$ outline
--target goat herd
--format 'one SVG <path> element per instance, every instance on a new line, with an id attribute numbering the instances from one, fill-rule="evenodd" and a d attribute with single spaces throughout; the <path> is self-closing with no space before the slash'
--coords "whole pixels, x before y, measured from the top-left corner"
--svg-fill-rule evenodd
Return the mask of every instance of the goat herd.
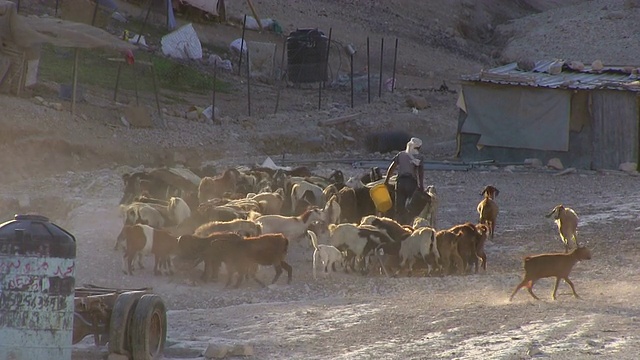
<path id="1" fill-rule="evenodd" d="M 230 286 L 235 276 L 235 287 L 239 287 L 244 279 L 251 278 L 265 287 L 256 275 L 260 266 L 274 266 L 275 274 L 272 283 L 276 282 L 285 269 L 288 283 L 292 281 L 292 266 L 286 261 L 291 242 L 309 241 L 308 251 L 315 279 L 318 259 L 324 272 L 335 271 L 337 266 L 364 274 L 382 273 L 393 277 L 406 272 L 410 277 L 416 265 L 425 269 L 427 275 L 465 274 L 488 268 L 484 246 L 487 238 L 493 238 L 498 212 L 496 198 L 500 192 L 493 185 L 485 186 L 478 207 L 479 224 L 467 223 L 436 231 L 436 217 L 438 202 L 435 187 L 429 186 L 408 202 L 407 208 L 413 224 L 401 224 L 392 219 L 393 207 L 385 213 L 378 212 L 369 192 L 371 187 L 385 182 L 380 169 L 374 168 L 367 174 L 345 180 L 343 173 L 337 169 L 328 177 L 314 175 L 305 166 L 289 170 L 262 168 L 229 168 L 219 175 L 205 174 L 193 189 L 181 189 L 141 173 L 124 175 L 125 195 L 120 207 L 125 223 L 115 243 L 115 249 L 123 249 L 123 272 L 132 276 L 135 262 L 141 270 L 143 255 L 153 254 L 155 258 L 154 275 L 173 274 L 173 259 L 193 267 L 204 261 L 203 281 L 217 281 L 220 265 L 225 264 L 227 276 L 226 286 Z M 591 259 L 590 250 L 578 245 L 576 237 L 578 218 L 573 210 L 558 204 L 547 217 L 554 217 L 566 249 L 565 253 L 529 256 L 524 259 L 525 276 L 511 296 L 524 286 L 535 299 L 532 287 L 539 278 L 557 277 L 553 292 L 554 300 L 559 280 L 564 279 L 578 297 L 568 275 L 577 261 Z M 393 177 L 387 186 L 393 201 Z M 576 248 L 569 253 L 569 240 L 575 242 Z"/>

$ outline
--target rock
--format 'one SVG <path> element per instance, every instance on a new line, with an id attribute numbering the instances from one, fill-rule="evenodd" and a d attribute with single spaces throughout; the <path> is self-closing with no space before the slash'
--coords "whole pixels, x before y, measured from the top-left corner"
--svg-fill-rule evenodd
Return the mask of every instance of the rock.
<path id="1" fill-rule="evenodd" d="M 625 14 L 623 11 L 612 11 L 610 12 L 604 16 L 605 19 L 612 20 L 619 20 L 624 18 Z"/>
<path id="2" fill-rule="evenodd" d="M 624 3 L 624 8 L 628 10 L 631 9 L 636 8 L 640 8 L 640 0 L 625 0 Z"/>
<path id="3" fill-rule="evenodd" d="M 548 69 L 549 74 L 553 75 L 557 75 L 561 73 L 562 72 L 562 68 L 564 64 L 564 63 L 560 61 L 556 61 L 549 66 L 549 71 Z"/>
<path id="4" fill-rule="evenodd" d="M 513 165 L 509 165 L 504 168 L 505 173 L 506 172 L 513 173 L 514 169 L 515 171 L 515 166 Z"/>
<path id="5" fill-rule="evenodd" d="M 406 99 L 406 102 L 409 107 L 415 108 L 419 110 L 428 108 L 429 106 L 427 102 L 426 98 L 420 96 L 412 95 L 408 95 Z"/>
<path id="6" fill-rule="evenodd" d="M 64 109 L 62 103 L 49 103 L 49 107 L 50 107 L 58 111 L 63 111 Z"/>
<path id="7" fill-rule="evenodd" d="M 543 164 L 541 160 L 536 158 L 529 158 L 524 160 L 524 164 L 533 167 L 538 168 L 543 166 Z"/>
<path id="8" fill-rule="evenodd" d="M 601 71 L 604 67 L 604 66 L 601 60 L 596 60 L 592 62 L 591 66 L 592 70 L 597 71 Z"/>
<path id="9" fill-rule="evenodd" d="M 542 354 L 543 353 L 537 345 L 531 345 L 528 350 L 527 353 L 531 357 Z"/>
<path id="10" fill-rule="evenodd" d="M 626 163 L 621 163 L 619 166 L 619 170 L 629 173 L 633 172 L 637 172 L 637 163 L 633 162 L 624 162 Z"/>
<path id="11" fill-rule="evenodd" d="M 581 71 L 585 69 L 583 68 L 585 67 L 583 63 L 579 61 L 571 61 L 568 65 L 570 69 L 577 71 Z"/>
<path id="12" fill-rule="evenodd" d="M 546 166 L 556 170 L 563 170 L 564 168 L 564 167 L 560 159 L 558 158 L 553 158 L 549 160 Z"/>
<path id="13" fill-rule="evenodd" d="M 254 356 L 254 350 L 252 345 L 246 344 L 236 344 L 231 351 L 231 355 L 234 356 Z"/>
<path id="14" fill-rule="evenodd" d="M 220 344 L 210 343 L 205 351 L 202 355 L 207 359 L 218 359 L 226 357 L 230 352 L 232 348 L 228 345 L 224 344 Z"/>
<path id="15" fill-rule="evenodd" d="M 186 113 L 186 118 L 189 120 L 194 120 L 194 121 L 198 119 L 198 114 L 197 110 L 193 110 Z"/>
<path id="16" fill-rule="evenodd" d="M 356 142 L 355 138 L 354 138 L 350 136 L 344 135 L 343 138 L 343 140 L 354 143 L 355 142 Z"/>
<path id="17" fill-rule="evenodd" d="M 34 99 L 40 103 L 43 103 L 44 101 L 44 99 L 43 98 L 39 96 L 35 96 Z"/>
<path id="18" fill-rule="evenodd" d="M 525 59 L 524 59 L 517 62 L 517 67 L 522 70 L 525 71 L 532 71 L 535 67 L 535 63 L 533 60 Z"/>
<path id="19" fill-rule="evenodd" d="M 107 358 L 107 360 L 129 360 L 129 357 L 126 355 L 111 353 L 110 353 Z"/>
<path id="20" fill-rule="evenodd" d="M 130 124 L 123 115 L 122 117 L 121 115 L 120 119 L 121 123 L 126 127 L 129 128 L 130 126 Z"/>

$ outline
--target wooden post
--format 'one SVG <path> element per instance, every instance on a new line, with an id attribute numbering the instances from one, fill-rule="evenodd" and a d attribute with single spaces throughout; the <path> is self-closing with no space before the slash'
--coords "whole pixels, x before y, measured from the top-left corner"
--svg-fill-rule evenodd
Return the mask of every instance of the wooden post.
<path id="1" fill-rule="evenodd" d="M 92 18 L 91 26 L 95 26 L 95 22 L 97 17 L 97 14 L 99 6 L 99 2 L 100 1 L 96 0 L 96 5 L 95 5 L 93 13 Z"/>
<path id="2" fill-rule="evenodd" d="M 55 17 L 59 16 L 58 15 L 59 1 L 61 0 L 56 0 L 55 7 Z"/>
<path id="3" fill-rule="evenodd" d="M 136 100 L 136 105 L 139 106 L 139 97 L 138 86 L 136 70 L 136 65 L 135 63 L 131 65 L 132 73 L 133 71 L 134 88 Z"/>
<path id="4" fill-rule="evenodd" d="M 136 41 L 136 45 L 138 44 L 142 36 L 142 34 L 146 25 L 151 11 L 153 0 L 149 0 L 149 5 L 143 22 L 141 26 L 141 28 L 138 34 L 138 40 Z"/>
<path id="5" fill-rule="evenodd" d="M 246 19 L 247 17 L 245 13 L 244 17 L 241 40 L 241 45 L 239 58 L 238 69 L 238 75 L 242 74 L 241 73 L 241 67 L 243 55 L 242 52 L 245 46 L 245 39 Z M 248 46 L 247 48 L 247 53 L 248 51 Z"/>
<path id="6" fill-rule="evenodd" d="M 325 66 L 322 73 L 323 77 L 323 81 L 322 80 L 319 84 L 319 93 L 318 110 L 322 109 L 321 108 L 322 88 L 323 87 L 325 82 L 324 78 L 327 76 L 328 72 L 329 50 L 330 51 L 332 32 L 332 28 L 330 28 L 328 40 L 327 51 L 325 62 Z"/>
<path id="7" fill-rule="evenodd" d="M 370 40 L 368 36 L 367 39 L 367 88 L 368 102 L 370 105 L 371 101 L 371 93 L 370 74 Z"/>
<path id="8" fill-rule="evenodd" d="M 253 15 L 258 24 L 260 31 L 262 31 L 264 30 L 261 24 L 261 22 L 256 10 L 252 2 L 252 0 L 247 0 L 248 4 Z"/>
<path id="9" fill-rule="evenodd" d="M 396 78 L 395 80 L 396 72 L 397 59 L 398 49 L 398 38 L 396 38 L 395 43 L 394 59 L 393 66 L 392 81 L 392 85 L 391 92 L 393 93 L 395 88 Z"/>
<path id="10" fill-rule="evenodd" d="M 383 72 L 383 63 L 384 43 L 384 38 L 382 38 L 381 40 L 381 44 L 380 63 L 380 71 L 379 78 L 380 76 L 379 83 L 379 97 L 381 97 L 382 89 L 383 78 L 382 80 Z"/>
<path id="11" fill-rule="evenodd" d="M 75 47 L 74 54 L 73 79 L 72 86 L 72 93 L 71 114 L 74 115 L 75 113 L 76 100 L 77 86 L 78 68 L 79 64 L 79 49 Z"/>

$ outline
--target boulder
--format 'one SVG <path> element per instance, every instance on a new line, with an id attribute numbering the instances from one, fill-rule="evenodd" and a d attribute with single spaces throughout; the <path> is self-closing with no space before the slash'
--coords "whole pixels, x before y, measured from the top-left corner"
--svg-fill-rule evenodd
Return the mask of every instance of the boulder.
<path id="1" fill-rule="evenodd" d="M 231 355 L 234 356 L 253 356 L 254 354 L 254 350 L 252 345 L 246 344 L 236 344 L 231 351 Z"/>
<path id="2" fill-rule="evenodd" d="M 409 94 L 406 99 L 406 102 L 409 107 L 415 108 L 419 110 L 428 108 L 429 106 L 427 101 L 426 98 L 419 96 Z"/>
<path id="3" fill-rule="evenodd" d="M 527 158 L 529 159 L 525 159 L 524 162 L 525 165 L 537 168 L 544 166 L 541 160 L 536 158 Z"/>
<path id="4" fill-rule="evenodd" d="M 619 170 L 629 173 L 633 173 L 637 171 L 637 163 L 633 162 L 624 162 L 626 163 L 621 163 L 619 166 Z"/>
<path id="5" fill-rule="evenodd" d="M 222 344 L 210 343 L 205 351 L 202 355 L 207 359 L 220 359 L 226 357 L 230 353 L 232 349 L 230 345 Z"/>
<path id="6" fill-rule="evenodd" d="M 604 67 L 603 62 L 600 60 L 596 60 L 592 62 L 591 66 L 592 70 L 597 71 L 601 71 Z"/>
<path id="7" fill-rule="evenodd" d="M 546 166 L 556 170 L 563 170 L 564 168 L 564 167 L 560 159 L 558 158 L 553 158 L 549 160 Z"/>

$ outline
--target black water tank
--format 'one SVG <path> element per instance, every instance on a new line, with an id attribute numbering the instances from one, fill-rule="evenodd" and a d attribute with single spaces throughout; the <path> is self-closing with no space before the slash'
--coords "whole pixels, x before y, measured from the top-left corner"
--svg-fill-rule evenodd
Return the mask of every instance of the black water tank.
<path id="1" fill-rule="evenodd" d="M 27 359 L 58 360 L 71 359 L 74 309 L 76 242 L 74 236 L 60 227 L 50 222 L 48 218 L 38 215 L 15 215 L 14 219 L 0 225 L 0 359 Z"/>
<path id="2" fill-rule="evenodd" d="M 327 81 L 327 65 L 328 39 L 323 32 L 316 29 L 299 29 L 289 34 L 287 40 L 288 72 L 288 80 L 295 83 L 307 83 Z"/>

